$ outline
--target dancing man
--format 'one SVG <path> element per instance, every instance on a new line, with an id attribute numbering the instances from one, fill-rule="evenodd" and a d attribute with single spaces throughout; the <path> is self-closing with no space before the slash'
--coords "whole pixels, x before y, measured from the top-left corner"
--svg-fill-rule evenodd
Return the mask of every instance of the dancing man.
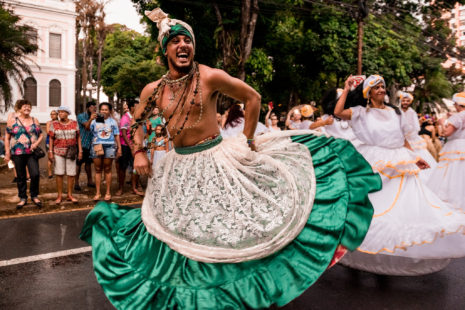
<path id="1" fill-rule="evenodd" d="M 157 168 L 149 180 L 142 209 L 131 209 L 103 202 L 98 204 L 86 219 L 81 238 L 92 244 L 95 273 L 107 296 L 117 308 L 126 309 L 158 308 L 163 309 L 222 309 L 267 308 L 273 304 L 284 305 L 304 292 L 330 265 L 334 256 L 344 252 L 345 247 L 352 251 L 361 243 L 370 225 L 372 209 L 366 194 L 380 189 L 380 181 L 363 158 L 348 141 L 327 138 L 309 130 L 266 133 L 254 139 L 260 108 L 260 96 L 253 88 L 223 71 L 194 63 L 195 38 L 191 27 L 183 21 L 171 19 L 159 9 L 146 13 L 159 27 L 158 40 L 167 59 L 169 71 L 158 81 L 148 84 L 142 91 L 133 129 L 135 168 L 140 175 L 152 173 L 143 143 L 142 124 L 151 117 L 156 105 L 164 118 L 174 149 L 157 162 Z M 222 140 L 216 120 L 216 98 L 220 92 L 246 104 L 243 135 Z"/>

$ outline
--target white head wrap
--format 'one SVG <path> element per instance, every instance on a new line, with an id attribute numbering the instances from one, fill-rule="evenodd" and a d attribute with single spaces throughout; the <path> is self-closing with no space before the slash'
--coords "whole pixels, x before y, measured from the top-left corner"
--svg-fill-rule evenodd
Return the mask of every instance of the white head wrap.
<path id="1" fill-rule="evenodd" d="M 71 111 L 69 107 L 65 106 L 61 106 L 57 108 L 58 113 L 60 111 L 64 111 L 68 113 L 69 116 L 71 113 Z"/>
<path id="2" fill-rule="evenodd" d="M 168 15 L 159 8 L 157 8 L 151 11 L 145 11 L 145 15 L 151 20 L 156 23 L 159 30 L 158 38 L 157 38 L 161 46 L 163 47 L 163 38 L 168 37 L 172 26 L 178 24 L 184 27 L 192 36 L 193 45 L 195 50 L 195 38 L 194 33 L 190 25 L 189 25 L 183 21 L 169 18 Z"/>
<path id="3" fill-rule="evenodd" d="M 383 83 L 384 86 L 386 86 L 384 79 L 379 75 L 370 75 L 363 83 L 363 97 L 366 99 L 368 99 L 368 95 L 372 87 L 373 87 L 380 83 Z"/>
<path id="4" fill-rule="evenodd" d="M 465 106 L 465 92 L 460 92 L 462 93 L 458 93 L 454 94 L 452 100 L 459 105 L 464 106 Z"/>

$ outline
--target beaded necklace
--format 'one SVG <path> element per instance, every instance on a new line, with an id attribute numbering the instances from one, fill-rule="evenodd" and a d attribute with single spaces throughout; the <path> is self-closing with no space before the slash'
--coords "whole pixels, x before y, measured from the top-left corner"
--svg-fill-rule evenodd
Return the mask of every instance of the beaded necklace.
<path id="1" fill-rule="evenodd" d="M 153 111 L 157 104 L 158 99 L 163 95 L 166 84 L 170 88 L 172 95 L 169 99 L 169 103 L 164 109 L 159 112 L 157 116 L 160 117 L 171 107 L 179 93 L 181 94 L 173 111 L 166 121 L 166 127 L 170 126 L 172 130 L 176 130 L 176 124 L 169 126 L 172 119 L 179 107 L 181 111 L 177 114 L 181 115 L 184 110 L 190 91 L 185 92 L 190 89 L 195 76 L 196 81 L 196 85 L 193 91 L 193 96 L 190 103 L 184 120 L 174 135 L 169 138 L 170 141 L 173 141 L 175 137 L 181 133 L 183 129 L 189 129 L 198 125 L 203 117 L 203 107 L 202 94 L 200 86 L 200 74 L 197 62 L 194 62 L 193 66 L 188 74 L 178 79 L 174 80 L 169 78 L 169 71 L 162 77 L 158 86 L 146 101 L 147 104 L 140 116 L 131 127 L 131 136 L 133 140 L 136 131 L 140 124 L 154 115 Z M 199 100 L 200 106 L 199 118 L 192 124 L 186 127 L 185 125 L 195 102 L 196 95 L 199 94 L 200 98 Z M 153 147 L 153 143 L 149 142 L 148 147 L 149 148 Z M 174 91 L 175 86 L 180 88 Z"/>

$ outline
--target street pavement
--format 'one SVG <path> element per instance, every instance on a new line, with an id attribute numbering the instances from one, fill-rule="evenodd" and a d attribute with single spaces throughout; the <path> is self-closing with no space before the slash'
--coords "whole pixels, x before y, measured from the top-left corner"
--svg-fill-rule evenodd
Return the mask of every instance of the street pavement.
<path id="1" fill-rule="evenodd" d="M 96 280 L 92 268 L 92 260 L 89 246 L 78 238 L 84 220 L 89 210 L 47 214 L 14 218 L 0 220 L 0 287 L 0 309 L 113 309 Z M 437 273 L 424 276 L 412 277 L 381 276 L 349 269 L 338 265 L 329 270 L 310 288 L 301 296 L 283 308 L 287 310 L 354 309 L 384 309 L 461 310 L 465 309 L 465 258 L 453 260 L 447 268 Z"/>

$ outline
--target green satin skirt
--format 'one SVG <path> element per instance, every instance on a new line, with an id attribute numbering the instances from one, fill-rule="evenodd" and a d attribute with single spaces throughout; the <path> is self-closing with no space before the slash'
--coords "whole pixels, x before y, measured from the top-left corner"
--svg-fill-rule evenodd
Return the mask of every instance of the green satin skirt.
<path id="1" fill-rule="evenodd" d="M 348 141 L 321 136 L 303 135 L 291 137 L 293 141 L 303 144 L 310 150 L 316 175 L 317 187 L 314 205 L 305 227 L 294 241 L 281 250 L 263 259 L 233 264 L 218 264 L 197 262 L 182 256 L 147 232 L 141 218 L 140 210 L 101 202 L 91 211 L 86 220 L 80 238 L 92 245 L 93 259 L 95 274 L 105 293 L 114 306 L 120 309 L 261 309 L 273 305 L 283 306 L 299 296 L 316 281 L 327 268 L 339 243 L 353 251 L 359 246 L 368 230 L 374 212 L 366 194 L 381 189 L 381 179 L 374 174 L 370 166 Z"/>

